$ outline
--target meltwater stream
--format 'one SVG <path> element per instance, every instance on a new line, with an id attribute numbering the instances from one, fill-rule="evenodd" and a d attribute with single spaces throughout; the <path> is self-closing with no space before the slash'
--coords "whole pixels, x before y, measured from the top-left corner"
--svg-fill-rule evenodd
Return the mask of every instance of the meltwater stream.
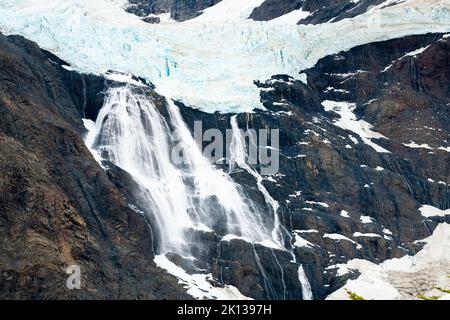
<path id="1" fill-rule="evenodd" d="M 195 258 L 192 250 L 195 240 L 191 237 L 195 230 L 206 232 L 215 232 L 225 240 L 240 238 L 249 242 L 283 250 L 283 245 L 279 230 L 280 226 L 277 215 L 277 204 L 262 186 L 260 176 L 249 168 L 245 167 L 257 180 L 258 186 L 265 198 L 271 215 L 264 214 L 245 194 L 241 187 L 237 184 L 223 171 L 216 168 L 204 157 L 183 120 L 178 108 L 173 102 L 167 101 L 165 108 L 167 116 L 163 117 L 150 95 L 137 92 L 129 86 L 112 88 L 108 90 L 104 105 L 100 111 L 95 124 L 88 133 L 86 144 L 97 158 L 109 161 L 129 173 L 139 187 L 135 194 L 145 206 L 141 209 L 156 223 L 158 239 L 156 253 L 161 256 L 170 252 L 189 258 Z M 244 167 L 240 141 L 235 135 L 231 153 L 239 166 Z"/>

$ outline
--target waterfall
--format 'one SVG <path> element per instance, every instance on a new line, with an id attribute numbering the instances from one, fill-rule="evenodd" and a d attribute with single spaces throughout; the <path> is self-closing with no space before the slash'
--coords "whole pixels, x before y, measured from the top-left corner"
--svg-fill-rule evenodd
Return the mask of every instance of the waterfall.
<path id="1" fill-rule="evenodd" d="M 273 199 L 263 184 L 263 177 L 247 163 L 248 154 L 246 151 L 246 142 L 242 130 L 238 128 L 237 117 L 236 115 L 231 117 L 230 123 L 232 128 L 232 139 L 230 145 L 230 150 L 229 157 L 230 167 L 232 168 L 236 166 L 240 167 L 251 175 L 256 179 L 257 187 L 262 194 L 273 216 L 274 224 L 271 234 L 272 240 L 282 248 L 284 247 L 279 218 L 277 212 L 279 207 L 279 203 Z M 249 144 L 253 142 L 250 140 Z"/>
<path id="2" fill-rule="evenodd" d="M 280 222 L 277 213 L 279 206 L 263 185 L 263 177 L 254 169 L 246 163 L 245 140 L 234 116 L 231 120 L 232 130 L 229 159 L 231 169 L 239 167 L 255 178 L 257 188 L 265 198 L 265 205 L 257 206 L 245 193 L 242 187 L 234 182 L 228 174 L 217 168 L 204 156 L 183 119 L 177 106 L 170 100 L 163 104 L 155 102 L 154 98 L 143 89 L 129 86 L 110 88 L 107 92 L 105 101 L 95 123 L 91 123 L 85 143 L 99 162 L 108 161 L 128 172 L 138 186 L 138 190 L 131 190 L 139 201 L 139 207 L 155 224 L 157 242 L 155 263 L 169 272 L 179 277 L 181 281 L 192 288 L 197 286 L 199 297 L 215 298 L 218 294 L 204 293 L 202 288 L 208 287 L 208 274 L 203 271 L 196 276 L 181 272 L 165 255 L 170 252 L 175 253 L 182 257 L 194 260 L 198 258 L 196 248 L 202 245 L 194 236 L 200 232 L 216 233 L 220 242 L 238 238 L 252 243 L 256 263 L 260 271 L 268 297 L 278 296 L 273 287 L 273 280 L 267 274 L 255 249 L 255 244 L 259 243 L 271 250 L 276 264 L 279 268 L 280 282 L 283 289 L 280 297 L 287 298 L 284 270 L 273 249 L 292 251 L 285 249 L 285 243 L 289 242 L 289 235 Z M 310 285 L 300 265 L 299 276 L 304 298 L 311 298 Z"/>
<path id="3" fill-rule="evenodd" d="M 292 263 L 296 263 L 296 258 L 294 252 L 295 247 L 292 243 L 292 237 L 288 231 L 283 226 L 280 222 L 278 215 L 279 203 L 272 197 L 263 184 L 263 177 L 253 168 L 249 164 L 248 158 L 251 151 L 247 152 L 245 137 L 242 130 L 239 128 L 236 115 L 231 117 L 230 123 L 232 130 L 232 139 L 230 145 L 229 159 L 231 168 L 237 166 L 244 170 L 254 177 L 258 188 L 264 197 L 266 203 L 271 210 L 274 221 L 274 227 L 271 233 L 272 240 L 280 246 L 280 248 L 284 248 L 285 243 L 289 243 L 292 248 L 284 250 L 289 251 L 292 257 Z M 306 300 L 310 300 L 313 298 L 310 284 L 302 265 L 300 265 L 298 270 L 299 280 L 301 284 L 303 297 Z M 282 286 L 284 288 L 283 297 L 286 298 L 286 287 L 284 279 L 284 271 L 273 251 L 272 252 L 274 259 L 280 270 Z M 259 262 L 258 265 L 264 278 L 264 271 Z M 251 143 L 256 143 L 249 138 L 249 149 Z"/>
<path id="4" fill-rule="evenodd" d="M 92 129 L 86 139 L 86 145 L 97 154 L 95 158 L 107 160 L 129 173 L 139 186 L 139 190 L 135 191 L 145 205 L 142 209 L 155 220 L 158 230 L 158 253 L 176 252 L 185 256 L 190 253 L 192 229 L 216 233 L 227 239 L 234 237 L 244 238 L 252 242 L 271 242 L 273 226 L 263 220 L 263 215 L 254 203 L 246 197 L 239 185 L 235 184 L 225 172 L 216 168 L 204 157 L 183 120 L 177 106 L 169 100 L 166 106 L 168 115 L 167 120 L 163 117 L 150 96 L 134 92 L 130 86 L 108 89 L 105 102 Z M 182 153 L 182 163 L 173 160 Z"/>
<path id="5" fill-rule="evenodd" d="M 182 172 L 173 165 L 170 160 L 170 142 L 169 127 L 153 104 L 151 100 L 133 94 L 129 87 L 110 89 L 103 107 L 100 111 L 94 129 L 89 132 L 86 143 L 91 149 L 96 151 L 104 159 L 108 160 L 128 172 L 140 187 L 139 191 L 152 212 L 159 213 L 154 216 L 158 225 L 161 234 L 170 235 L 170 243 L 161 239 L 162 251 L 173 249 L 181 249 L 184 242 L 183 229 L 194 227 L 194 223 L 187 211 L 190 199 L 186 196 L 188 191 L 183 181 Z"/>
<path id="6" fill-rule="evenodd" d="M 304 270 L 303 265 L 300 265 L 298 269 L 298 277 L 302 287 L 302 290 L 303 300 L 312 300 L 313 298 L 313 294 L 311 288 L 311 286 Z"/>

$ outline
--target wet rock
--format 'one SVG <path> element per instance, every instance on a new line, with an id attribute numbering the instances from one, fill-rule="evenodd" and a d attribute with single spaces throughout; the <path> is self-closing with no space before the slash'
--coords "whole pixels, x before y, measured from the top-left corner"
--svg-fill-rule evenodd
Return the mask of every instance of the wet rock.
<path id="1" fill-rule="evenodd" d="M 442 218 L 425 219 L 418 210 L 421 204 L 430 204 L 444 209 L 449 207 L 449 165 L 448 153 L 438 147 L 447 147 L 449 124 L 446 106 L 449 102 L 448 92 L 432 74 L 441 79 L 448 79 L 448 68 L 439 66 L 448 66 L 448 40 L 437 34 L 414 36 L 361 46 L 320 60 L 314 68 L 306 71 L 308 84 L 283 75 L 255 84 L 262 89 L 261 100 L 267 110 L 238 115 L 239 128 L 280 128 L 280 172 L 270 181 L 264 181 L 265 187 L 280 204 L 279 215 L 284 226 L 291 232 L 298 230 L 316 231 L 298 234 L 312 244 L 311 248 L 299 247 L 294 252 L 298 263 L 303 264 L 310 279 L 315 297 L 323 298 L 357 273 L 336 277 L 336 272 L 325 272 L 327 267 L 356 258 L 369 260 L 375 263 L 409 254 L 415 254 L 420 248 L 413 241 L 428 237 Z M 391 153 L 379 153 L 363 142 L 356 133 L 338 128 L 333 122 L 341 117 L 336 113 L 326 112 L 320 103 L 325 100 L 355 102 L 355 116 L 374 125 L 374 130 L 389 138 L 375 141 Z M 207 115 L 180 105 L 182 113 L 191 129 L 195 120 L 201 119 L 204 128 L 218 128 L 223 131 L 230 128 L 230 115 L 217 114 Z M 244 172 L 238 171 L 232 176 L 263 209 L 266 205 L 255 185 L 255 180 Z M 229 280 L 239 285 L 243 267 L 238 263 L 227 263 Z M 433 150 L 412 149 L 404 146 L 409 140 L 430 144 Z M 426 50 L 414 57 L 407 54 L 428 46 Z M 336 240 L 326 234 L 344 236 L 349 240 Z M 268 254 L 263 253 L 265 259 L 270 259 Z M 296 282 L 293 277 L 288 282 Z"/>
<path id="2" fill-rule="evenodd" d="M 445 209 L 450 206 L 448 152 L 449 123 L 448 119 L 449 39 L 434 34 L 404 38 L 361 46 L 320 60 L 315 67 L 306 71 L 308 84 L 281 74 L 254 84 L 262 89 L 261 100 L 266 109 L 236 116 L 240 127 L 280 129 L 280 171 L 262 184 L 280 205 L 278 212 L 285 234 L 286 250 L 277 250 L 239 240 L 221 241 L 225 232 L 218 222 L 214 232 L 195 231 L 191 239 L 201 245 L 192 246 L 198 261 L 189 263 L 184 257 L 170 256 L 171 260 L 193 273 L 203 270 L 213 275 L 215 285 L 234 285 L 245 295 L 258 299 L 302 299 L 302 287 L 297 273 L 301 264 L 311 284 L 314 297 L 320 300 L 358 274 L 351 272 L 339 276 L 334 266 L 354 258 L 365 259 L 378 263 L 388 259 L 414 253 L 422 247 L 414 241 L 427 237 L 446 217 L 425 219 L 417 209 L 424 203 Z M 97 164 L 83 144 L 82 117 L 95 120 L 109 86 L 122 85 L 101 76 L 79 74 L 70 70 L 64 62 L 19 37 L 0 37 L 0 76 L 0 173 L 0 226 L 3 246 L 0 271 L 4 276 L 0 284 L 4 297 L 55 298 L 175 298 L 186 297 L 176 280 L 153 264 L 156 230 L 154 220 L 143 217 L 142 212 L 148 210 L 134 193 L 136 185 L 127 173 L 110 163 Z M 378 153 L 354 132 L 339 128 L 335 122 L 341 117 L 335 112 L 326 112 L 321 104 L 325 100 L 355 103 L 354 116 L 373 125 L 373 130 L 389 138 L 373 140 L 391 153 Z M 193 130 L 195 121 L 202 121 L 203 129 L 217 128 L 223 132 L 230 128 L 230 114 L 207 114 L 177 103 L 188 126 Z M 242 170 L 234 170 L 231 176 L 269 219 L 271 214 L 253 176 Z M 83 291 L 69 292 L 62 286 L 67 276 L 64 271 L 68 264 L 80 264 L 85 275 Z M 152 99 L 163 116 L 167 117 L 166 102 L 149 85 L 132 89 Z M 429 145 L 431 149 L 406 147 L 411 142 Z M 407 55 L 425 47 L 429 48 L 412 55 Z M 219 165 L 228 171 L 228 165 Z"/>
<path id="3" fill-rule="evenodd" d="M 151 232 L 146 221 L 129 208 L 126 197 L 107 174 L 95 161 L 83 142 L 81 135 L 84 131 L 81 119 L 83 110 L 79 107 L 85 103 L 78 99 L 80 91 L 79 78 L 62 78 L 58 67 L 35 44 L 18 37 L 6 37 L 0 35 L 0 165 L 0 236 L 2 245 L 0 257 L 0 296 L 4 299 L 138 299 L 189 298 L 175 279 L 154 265 Z M 66 286 L 66 269 L 73 264 L 81 267 L 81 290 L 68 290 Z M 93 76 L 92 83 L 100 86 L 100 81 Z M 69 84 L 73 84 L 73 91 L 67 90 Z"/>

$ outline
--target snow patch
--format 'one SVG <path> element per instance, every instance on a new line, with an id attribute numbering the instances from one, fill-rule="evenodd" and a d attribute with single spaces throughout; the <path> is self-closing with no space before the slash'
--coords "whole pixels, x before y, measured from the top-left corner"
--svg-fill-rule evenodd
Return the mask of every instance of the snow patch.
<path id="1" fill-rule="evenodd" d="M 438 217 L 445 217 L 446 215 L 450 215 L 450 209 L 442 210 L 433 206 L 429 205 L 423 205 L 419 210 L 422 216 L 426 217 L 427 218 L 440 216 Z"/>
<path id="2" fill-rule="evenodd" d="M 345 210 L 341 210 L 340 215 L 345 218 L 350 218 L 349 214 L 350 213 Z"/>
<path id="3" fill-rule="evenodd" d="M 336 276 L 339 277 L 343 276 L 349 273 L 350 273 L 351 269 L 348 268 L 346 264 L 335 264 L 337 265 L 332 265 L 325 268 L 327 270 L 333 270 L 337 269 L 337 271 Z"/>
<path id="4" fill-rule="evenodd" d="M 195 274 L 191 275 L 181 268 L 172 262 L 164 255 L 156 255 L 154 261 L 158 267 L 165 270 L 174 276 L 179 279 L 179 283 L 184 285 L 187 290 L 187 293 L 197 299 L 231 300 L 253 300 L 241 294 L 237 288 L 233 286 L 227 285 L 222 288 L 212 286 L 210 282 L 212 279 L 212 274 Z"/>
<path id="5" fill-rule="evenodd" d="M 321 206 L 325 208 L 327 208 L 330 206 L 326 203 L 322 202 L 309 201 L 307 201 L 304 203 L 310 204 L 317 205 Z"/>
<path id="6" fill-rule="evenodd" d="M 356 116 L 353 111 L 355 110 L 357 104 L 345 102 L 340 102 L 327 100 L 322 102 L 326 112 L 327 111 L 331 111 L 335 112 L 340 115 L 340 119 L 333 121 L 336 126 L 346 130 L 352 131 L 356 134 L 361 137 L 362 140 L 376 151 L 380 153 L 389 153 L 391 152 L 374 143 L 371 139 L 381 139 L 379 138 L 387 139 L 386 137 L 372 130 L 373 126 L 369 123 L 363 120 L 358 120 Z"/>
<path id="7" fill-rule="evenodd" d="M 294 246 L 299 247 L 304 247 L 311 248 L 315 246 L 315 245 L 303 238 L 297 234 L 296 233 L 295 238 Z"/>
<path id="8" fill-rule="evenodd" d="M 380 72 L 383 73 L 391 69 L 395 64 L 397 62 L 407 57 L 415 57 L 427 50 L 427 49 L 432 45 L 417 49 L 411 52 L 407 53 L 403 56 L 396 60 L 395 60 L 383 70 Z"/>
<path id="9" fill-rule="evenodd" d="M 361 249 L 362 247 L 362 246 L 353 240 L 343 235 L 335 233 L 331 234 L 326 234 L 322 237 L 324 238 L 328 238 L 334 240 L 338 242 L 342 241 L 340 240 L 348 241 L 356 245 L 357 249 Z"/>
<path id="10" fill-rule="evenodd" d="M 373 223 L 373 218 L 369 216 L 362 216 L 361 215 L 360 220 L 363 224 L 368 224 Z"/>
<path id="11" fill-rule="evenodd" d="M 355 237 L 360 237 L 377 238 L 381 238 L 381 235 L 373 233 L 364 233 L 356 232 L 352 235 Z"/>
<path id="12" fill-rule="evenodd" d="M 318 233 L 318 231 L 314 229 L 310 229 L 308 230 L 294 230 L 294 232 L 299 233 Z"/>
<path id="13" fill-rule="evenodd" d="M 345 290 L 345 288 L 367 299 L 386 300 L 413 299 L 419 294 L 430 295 L 429 291 L 435 286 L 450 288 L 450 282 L 448 276 L 448 270 L 450 270 L 450 224 L 440 224 L 435 230 L 432 236 L 422 241 L 426 243 L 423 249 L 414 256 L 405 256 L 399 259 L 394 259 L 388 260 L 379 265 L 370 262 L 365 260 L 357 259 L 352 260 L 342 266 L 351 270 L 357 270 L 362 274 L 355 280 L 348 280 L 346 284 L 340 289 L 331 294 L 327 299 L 332 300 L 350 300 Z M 446 296 L 442 293 L 438 293 L 443 297 Z"/>
<path id="14" fill-rule="evenodd" d="M 420 145 L 414 142 L 415 141 L 409 141 L 411 142 L 407 144 L 403 143 L 404 146 L 415 149 L 420 149 L 420 148 L 424 149 L 433 150 L 428 144 L 420 144 Z"/>
<path id="15" fill-rule="evenodd" d="M 302 20 L 309 16 L 311 13 L 307 11 L 303 11 L 302 9 L 298 9 L 290 12 L 277 18 L 270 20 L 271 23 L 277 23 L 295 25 L 301 20 Z"/>
<path id="16" fill-rule="evenodd" d="M 185 24 L 188 24 L 202 22 L 208 22 L 217 23 L 218 21 L 227 22 L 234 20 L 240 20 L 247 19 L 251 14 L 253 10 L 263 4 L 264 0 L 222 0 L 222 1 L 211 7 L 205 9 L 201 15 L 191 20 L 186 21 Z"/>

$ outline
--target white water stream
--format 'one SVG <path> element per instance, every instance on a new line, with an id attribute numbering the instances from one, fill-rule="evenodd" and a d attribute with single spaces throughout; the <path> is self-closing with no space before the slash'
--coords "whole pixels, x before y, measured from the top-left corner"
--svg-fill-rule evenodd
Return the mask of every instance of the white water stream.
<path id="1" fill-rule="evenodd" d="M 270 195 L 262 183 L 263 179 L 258 172 L 246 164 L 246 155 L 245 142 L 234 116 L 231 121 L 233 132 L 230 148 L 231 164 L 241 167 L 255 178 L 259 191 L 263 194 L 269 214 L 261 211 L 226 173 L 216 168 L 204 157 L 183 120 L 178 108 L 172 101 L 167 102 L 167 120 L 163 117 L 150 96 L 133 92 L 130 86 L 109 89 L 105 103 L 86 139 L 86 144 L 98 159 L 108 160 L 130 174 L 139 186 L 135 193 L 146 206 L 142 209 L 155 220 L 158 230 L 157 254 L 163 255 L 169 252 L 173 252 L 185 257 L 192 256 L 192 230 L 211 232 L 220 231 L 224 241 L 239 238 L 254 244 L 259 243 L 272 249 L 285 250 L 282 230 L 277 213 L 279 205 Z M 282 297 L 286 297 L 286 287 L 283 269 L 272 250 L 275 261 L 280 269 L 283 292 Z M 255 249 L 254 255 L 265 282 L 270 283 Z M 301 279 L 303 288 L 310 286 L 306 276 Z"/>
<path id="2" fill-rule="evenodd" d="M 87 146 L 102 158 L 113 163 L 129 173 L 140 187 L 139 194 L 146 204 L 146 208 L 155 218 L 159 231 L 159 254 L 171 251 L 185 254 L 189 247 L 189 229 L 209 231 L 225 228 L 216 224 L 222 222 L 226 223 L 224 236 L 233 236 L 265 243 L 272 241 L 273 224 L 263 220 L 263 215 L 254 203 L 246 197 L 240 187 L 224 172 L 215 168 L 202 154 L 180 114 L 178 109 L 172 102 L 168 102 L 169 123 L 164 119 L 150 97 L 133 93 L 129 87 L 111 88 L 108 92 L 106 101 L 98 116 L 95 126 L 89 133 L 86 142 Z M 183 162 L 178 161 L 178 154 L 182 154 Z"/>

